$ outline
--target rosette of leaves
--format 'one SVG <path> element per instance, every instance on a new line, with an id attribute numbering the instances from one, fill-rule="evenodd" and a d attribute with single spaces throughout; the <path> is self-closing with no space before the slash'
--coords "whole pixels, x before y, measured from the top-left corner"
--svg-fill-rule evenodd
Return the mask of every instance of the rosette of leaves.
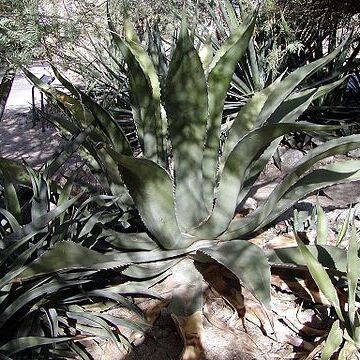
<path id="1" fill-rule="evenodd" d="M 354 135 L 332 140 L 308 152 L 255 211 L 244 217 L 234 216 L 249 196 L 257 179 L 285 134 L 296 131 L 322 131 L 333 127 L 295 121 L 315 97 L 332 90 L 338 83 L 296 92 L 301 83 L 336 57 L 342 50 L 344 44 L 327 56 L 296 70 L 285 78 L 281 77 L 262 91 L 255 93 L 235 118 L 223 145 L 221 145 L 221 126 L 225 99 L 236 65 L 244 55 L 253 32 L 256 15 L 252 15 L 239 27 L 234 30 L 215 55 L 208 67 L 202 63 L 186 25 L 183 21 L 164 86 L 161 87 L 155 68 L 149 56 L 142 47 L 130 23 L 126 22 L 124 28 L 124 38 L 120 37 L 109 20 L 109 28 L 127 63 L 132 113 L 142 148 L 141 156 L 133 156 L 129 145 L 112 116 L 57 72 L 57 76 L 73 96 L 66 96 L 41 82 L 28 72 L 28 77 L 45 93 L 60 102 L 72 112 L 79 130 L 85 111 L 95 129 L 86 136 L 91 141 L 97 135 L 101 142 L 96 148 L 110 156 L 111 160 L 104 167 L 109 182 L 115 182 L 128 191 L 144 224 L 145 231 L 137 235 L 137 251 L 118 255 L 132 264 L 122 273 L 140 282 L 150 278 L 155 281 L 171 271 L 174 277 L 173 293 L 169 308 L 176 318 L 186 345 L 182 357 L 200 358 L 202 350 L 200 338 L 202 299 L 202 277 L 195 264 L 214 262 L 224 266 L 234 273 L 241 283 L 250 290 L 265 307 L 270 308 L 270 267 L 280 259 L 268 256 L 258 247 L 245 239 L 274 220 L 297 201 L 312 192 L 331 184 L 360 179 L 360 161 L 343 161 L 313 170 L 313 166 L 321 159 L 359 147 L 360 136 Z M 125 250 L 134 245 L 128 238 L 117 234 L 118 248 Z M 75 108 L 85 110 L 76 114 Z"/>

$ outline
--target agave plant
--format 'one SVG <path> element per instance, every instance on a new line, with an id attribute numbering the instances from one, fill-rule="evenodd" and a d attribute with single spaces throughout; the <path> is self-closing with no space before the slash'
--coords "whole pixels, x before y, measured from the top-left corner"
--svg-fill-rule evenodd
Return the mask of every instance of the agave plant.
<path id="1" fill-rule="evenodd" d="M 328 185 L 360 179 L 360 161 L 343 161 L 313 170 L 313 166 L 321 159 L 359 147 L 360 135 L 352 135 L 330 141 L 308 152 L 255 211 L 244 217 L 236 216 L 237 211 L 251 194 L 254 184 L 285 134 L 297 131 L 323 131 L 334 127 L 295 121 L 314 99 L 336 87 L 338 83 L 301 91 L 296 90 L 302 82 L 332 60 L 343 50 L 344 44 L 327 56 L 296 70 L 284 78 L 280 77 L 262 91 L 256 93 L 238 113 L 222 145 L 222 118 L 227 91 L 237 64 L 244 55 L 253 32 L 256 14 L 253 14 L 229 35 L 208 66 L 203 65 L 184 21 L 182 25 L 166 78 L 165 85 L 161 87 L 155 68 L 149 56 L 142 47 L 130 23 L 125 21 L 124 30 L 125 38 L 119 37 L 110 19 L 109 25 L 114 41 L 121 51 L 127 63 L 132 113 L 143 152 L 135 157 L 126 138 L 112 116 L 83 92 L 75 87 L 55 69 L 55 74 L 72 95 L 67 95 L 43 83 L 29 72 L 24 70 L 28 77 L 39 89 L 56 100 L 72 114 L 73 120 L 66 130 L 84 138 L 82 148 L 98 161 L 106 176 L 107 182 L 114 185 L 109 191 L 129 194 L 145 227 L 138 234 L 104 233 L 104 240 L 111 243 L 114 239 L 121 244 L 118 248 L 133 250 L 111 255 L 112 263 L 128 265 L 123 274 L 140 283 L 145 280 L 155 283 L 172 271 L 174 279 L 173 293 L 169 308 L 178 324 L 186 344 L 182 358 L 198 358 L 201 354 L 201 341 L 193 341 L 201 334 L 202 278 L 196 264 L 216 262 L 228 268 L 255 296 L 264 306 L 270 309 L 270 267 L 284 261 L 275 254 L 266 254 L 258 247 L 245 239 L 274 220 L 297 201 L 310 193 Z M 60 251 L 56 246 L 40 258 L 38 264 Z"/>

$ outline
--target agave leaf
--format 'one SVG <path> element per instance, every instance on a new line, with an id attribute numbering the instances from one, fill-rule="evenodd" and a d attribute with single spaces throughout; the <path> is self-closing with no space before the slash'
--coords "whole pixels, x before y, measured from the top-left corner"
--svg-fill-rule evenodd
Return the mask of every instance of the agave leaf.
<path id="1" fill-rule="evenodd" d="M 139 136 L 143 141 L 144 153 L 147 158 L 152 159 L 160 163 L 165 160 L 163 137 L 165 129 L 163 129 L 160 106 L 160 86 L 154 65 L 146 52 L 140 45 L 135 32 L 130 22 L 127 18 L 124 24 L 125 42 L 117 33 L 108 13 L 108 23 L 111 34 L 114 41 L 122 53 L 128 66 L 130 91 L 132 107 L 132 111 Z"/>
<path id="2" fill-rule="evenodd" d="M 255 24 L 255 14 L 242 24 L 237 31 L 234 31 L 221 47 L 215 55 L 211 65 L 208 77 L 209 116 L 208 120 L 203 162 L 204 192 L 204 198 L 208 202 L 208 208 L 212 208 L 212 203 L 216 178 L 216 174 L 218 158 L 219 142 L 223 108 L 227 92 L 234 72 L 237 64 L 245 52 Z"/>
<path id="3" fill-rule="evenodd" d="M 257 246 L 245 240 L 233 240 L 233 241 L 221 244 L 215 247 L 199 250 L 214 259 L 235 274 L 244 285 L 253 293 L 255 297 L 269 309 L 271 308 L 270 303 L 271 298 L 270 293 L 270 266 L 264 252 Z"/>
<path id="4" fill-rule="evenodd" d="M 74 118 L 81 127 L 86 127 L 90 125 L 94 120 L 93 116 L 78 100 L 51 86 L 46 84 L 25 68 L 23 70 L 28 79 L 42 92 L 55 100 L 60 103 L 72 114 Z"/>
<path id="5" fill-rule="evenodd" d="M 121 273 L 132 278 L 139 279 L 146 279 L 158 276 L 172 268 L 180 261 L 180 259 L 171 259 L 167 260 L 157 263 L 151 263 L 145 264 L 131 265 Z"/>
<path id="6" fill-rule="evenodd" d="M 0 352 L 0 360 L 13 360 L 13 359 L 5 355 Z"/>
<path id="7" fill-rule="evenodd" d="M 58 336 L 59 332 L 59 324 L 58 317 L 56 309 L 52 308 L 51 308 L 46 311 L 45 309 L 44 312 L 46 313 L 48 320 L 49 325 L 51 330 L 51 334 L 53 338 L 54 337 Z"/>
<path id="8" fill-rule="evenodd" d="M 344 321 L 340 303 L 337 293 L 337 291 L 332 282 L 329 276 L 324 268 L 316 259 L 308 249 L 303 243 L 295 232 L 295 237 L 298 244 L 300 250 L 303 256 L 309 271 L 312 277 L 322 293 L 323 293 L 335 309 L 337 315 L 341 321 Z"/>
<path id="9" fill-rule="evenodd" d="M 347 254 L 347 269 L 348 291 L 348 300 L 349 308 L 348 312 L 351 329 L 355 329 L 355 315 L 357 311 L 357 308 L 355 303 L 357 286 L 360 275 L 360 261 L 358 255 L 359 245 L 358 245 L 356 228 L 353 223 Z"/>
<path id="10" fill-rule="evenodd" d="M 326 94 L 343 83 L 343 79 L 339 79 L 341 80 L 319 87 L 321 88 L 312 88 L 294 93 L 289 96 L 283 103 L 279 105 L 277 109 L 274 111 L 266 122 L 266 123 L 289 122 L 296 120 L 309 106 L 314 100 Z"/>
<path id="11" fill-rule="evenodd" d="M 322 97 L 341 85 L 348 79 L 347 76 L 344 76 L 344 77 L 336 81 L 334 81 L 329 84 L 324 85 L 319 87 L 316 92 L 313 100 L 315 100 Z M 291 98 L 291 97 L 292 96 L 288 97 Z"/>
<path id="12" fill-rule="evenodd" d="M 313 90 L 304 91 L 290 98 L 283 103 L 278 108 L 270 118 L 267 123 L 269 124 L 283 122 L 283 123 L 292 122 L 298 118 L 308 107 L 313 100 L 317 90 L 311 89 Z M 256 180 L 265 166 L 273 155 L 277 147 L 281 140 L 281 138 L 273 140 L 273 141 L 258 159 L 251 164 L 245 180 L 248 184 L 247 186 L 251 186 Z M 239 139 L 243 135 L 240 130 L 248 130 L 246 129 L 242 129 L 241 126 L 246 126 L 246 122 L 243 122 L 243 116 L 241 116 L 239 122 L 240 126 L 236 126 L 235 122 L 231 129 L 230 134 L 226 142 L 222 159 L 223 163 L 227 158 L 229 149 L 233 150 Z M 250 117 L 254 122 L 256 118 L 256 114 L 260 111 L 259 107 L 253 114 L 251 108 L 252 104 L 250 103 L 253 99 L 256 100 L 257 96 L 256 94 L 249 102 L 250 110 L 246 111 L 247 104 L 244 106 L 245 118 Z M 238 204 L 242 201 L 244 197 L 248 192 L 249 189 L 245 189 L 238 199 Z M 276 82 L 275 82 L 263 91 L 270 90 L 272 85 L 276 86 Z M 265 101 L 266 97 L 263 93 L 263 101 Z M 231 136 L 237 133 L 241 136 Z"/>
<path id="13" fill-rule="evenodd" d="M 69 177 L 61 191 L 59 197 L 57 204 L 59 206 L 69 199 L 71 192 L 72 187 L 75 176 L 75 174 L 73 174 L 73 175 Z M 64 213 L 59 216 L 60 223 L 61 225 L 64 221 L 65 217 L 65 213 Z"/>
<path id="14" fill-rule="evenodd" d="M 208 220 L 192 233 L 198 236 L 214 238 L 226 230 L 234 214 L 237 204 L 238 195 L 244 183 L 247 170 L 254 160 L 258 158 L 272 141 L 289 132 L 294 131 L 317 129 L 325 129 L 323 125 L 315 125 L 307 123 L 302 123 L 287 123 L 271 124 L 254 130 L 244 137 L 237 145 L 230 154 L 225 164 L 221 177 L 219 187 L 217 191 L 214 209 Z M 306 169 L 311 161 L 311 159 L 302 166 Z M 303 171 L 300 164 L 296 172 Z"/>
<path id="15" fill-rule="evenodd" d="M 303 91 L 293 95 L 290 99 L 290 97 L 281 104 L 278 107 L 271 115 L 266 122 L 266 124 L 276 123 L 281 122 L 292 122 L 296 120 L 309 106 L 312 102 L 316 93 L 317 89 L 312 89 Z"/>
<path id="16" fill-rule="evenodd" d="M 16 160 L 8 159 L 0 157 L 0 183 L 3 184 L 3 178 L 10 182 L 14 184 L 19 184 L 27 186 L 30 186 L 31 183 L 29 175 L 27 171 L 26 167 Z"/>
<path id="17" fill-rule="evenodd" d="M 70 297 L 66 299 L 67 301 L 82 300 L 97 298 L 101 298 L 111 300 L 126 307 L 140 317 L 141 317 L 141 312 L 137 306 L 132 302 L 122 295 L 108 289 L 96 289 L 89 291 L 85 291 Z"/>
<path id="18" fill-rule="evenodd" d="M 102 254 L 78 244 L 70 241 L 63 241 L 56 244 L 49 250 L 42 254 L 39 258 L 32 262 L 18 275 L 18 279 L 25 280 L 41 275 L 58 272 L 66 270 L 81 269 L 91 269 L 96 270 L 113 268 L 124 265 L 110 256 Z"/>
<path id="19" fill-rule="evenodd" d="M 144 233 L 121 233 L 110 229 L 106 229 L 102 231 L 101 235 L 106 236 L 105 241 L 110 244 L 116 248 L 120 249 L 137 250 L 153 250 L 158 248 L 158 246 L 154 240 L 150 238 L 148 234 Z"/>
<path id="20" fill-rule="evenodd" d="M 12 355 L 25 350 L 36 347 L 41 346 L 47 345 L 74 340 L 74 337 L 65 337 L 49 338 L 43 337 L 29 336 L 27 337 L 22 337 L 14 339 L 6 343 L 0 347 L 0 351 L 8 355 Z"/>
<path id="21" fill-rule="evenodd" d="M 332 325 L 331 329 L 327 337 L 324 348 L 323 349 L 321 355 L 321 360 L 327 360 L 331 358 L 331 357 L 337 350 L 340 346 L 343 340 L 343 332 L 340 326 L 340 321 L 336 320 Z"/>
<path id="22" fill-rule="evenodd" d="M 265 103 L 263 108 L 258 117 L 257 121 L 260 127 L 278 107 L 294 90 L 302 81 L 310 76 L 337 57 L 349 40 L 347 38 L 330 54 L 318 60 L 299 68 L 290 74 L 274 88 L 271 95 L 270 95 Z"/>
<path id="23" fill-rule="evenodd" d="M 257 118 L 267 99 L 271 93 L 274 87 L 280 82 L 282 77 L 281 76 L 266 88 L 259 92 L 249 99 L 247 103 L 241 108 L 232 125 L 227 139 L 225 143 L 222 158 L 222 163 L 226 159 L 231 152 L 242 137 L 255 126 Z"/>
<path id="24" fill-rule="evenodd" d="M 162 45 L 162 41 L 159 26 L 156 22 L 150 28 L 149 26 L 147 30 L 148 36 L 148 52 L 155 67 L 158 75 L 160 83 L 160 87 L 163 88 L 164 82 L 168 69 L 168 62 L 167 58 L 166 53 Z M 170 45 L 173 46 L 173 44 Z"/>
<path id="25" fill-rule="evenodd" d="M 150 232 L 165 249 L 170 249 L 186 247 L 190 243 L 184 240 L 182 235 L 179 229 L 175 213 L 173 193 L 173 184 L 167 172 L 153 161 L 140 158 L 134 158 L 123 156 L 110 149 L 108 149 L 112 157 L 118 162 L 122 177 L 133 199 L 145 225 Z"/>
<path id="26" fill-rule="evenodd" d="M 76 142 L 82 143 L 78 151 L 83 160 L 87 163 L 92 170 L 93 174 L 96 175 L 103 187 L 108 190 L 109 186 L 105 175 L 108 171 L 106 161 L 103 161 L 103 157 L 104 149 L 98 149 L 95 145 L 107 140 L 105 136 L 98 128 L 91 132 L 90 131 L 93 125 L 88 126 L 82 133 L 81 129 L 85 127 L 78 125 L 73 121 L 68 120 L 64 117 L 58 117 L 51 114 L 47 114 L 46 118 L 64 134 L 67 136 L 79 136 L 74 138 L 74 144 L 69 144 L 68 149 L 64 149 L 64 155 L 60 155 L 60 159 L 55 159 L 54 162 L 49 164 L 49 169 L 45 171 L 46 176 L 50 177 L 57 169 L 62 160 L 68 156 L 68 153 L 72 151 L 72 147 L 76 148 Z M 117 183 L 119 187 L 124 187 L 119 174 L 117 177 Z M 117 166 L 112 165 L 114 169 Z"/>
<path id="27" fill-rule="evenodd" d="M 101 317 L 108 321 L 110 321 L 117 326 L 121 326 L 138 332 L 143 333 L 148 330 L 150 326 L 146 323 L 139 320 L 133 321 L 135 320 L 129 320 L 121 318 L 107 314 L 101 314 Z"/>
<path id="28" fill-rule="evenodd" d="M 227 230 L 221 237 L 222 240 L 238 237 L 264 226 L 274 220 L 286 210 L 299 200 L 314 191 L 338 183 L 357 180 L 360 176 L 360 162 L 356 160 L 351 160 L 328 165 L 314 171 L 295 182 L 304 173 L 300 173 L 302 166 L 296 168 L 287 176 L 283 180 L 274 190 L 263 204 L 247 217 L 240 219 L 233 219 Z M 337 149 L 345 149 L 341 144 L 339 148 L 335 146 L 333 149 L 335 154 Z"/>
<path id="29" fill-rule="evenodd" d="M 200 240 L 195 242 L 190 246 L 184 249 L 172 250 L 164 250 L 162 249 L 158 250 L 133 252 L 124 253 L 118 254 L 116 253 L 112 255 L 112 258 L 119 262 L 119 264 L 124 265 L 146 263 L 160 261 L 173 258 L 179 257 L 196 252 L 199 248 L 210 247 L 215 243 L 211 240 Z"/>
<path id="30" fill-rule="evenodd" d="M 150 289 L 154 285 L 162 282 L 166 278 L 170 275 L 170 270 L 156 277 L 148 280 L 142 281 L 130 281 L 118 285 L 107 287 L 108 290 L 115 292 L 120 293 L 125 296 L 141 296 L 163 300 L 165 299 L 155 291 Z"/>
<path id="31" fill-rule="evenodd" d="M 263 152 L 258 159 L 257 159 L 250 165 L 248 170 L 246 173 L 244 181 L 243 188 L 241 189 L 236 202 L 238 207 L 249 193 L 251 191 L 252 187 L 269 161 L 276 151 L 282 139 L 283 138 L 278 138 L 271 142 L 269 146 Z"/>
<path id="32" fill-rule="evenodd" d="M 206 217 L 208 213 L 204 204 L 202 184 L 202 170 L 203 144 L 205 136 L 208 111 L 207 85 L 201 61 L 199 56 L 188 33 L 187 24 L 183 22 L 175 50 L 172 57 L 166 82 L 166 89 L 164 97 L 165 105 L 169 126 L 169 133 L 172 145 L 172 149 L 175 172 L 176 192 L 176 207 L 179 224 L 181 228 L 186 229 L 193 227 Z"/>
<path id="33" fill-rule="evenodd" d="M 296 93 L 292 95 L 282 104 L 278 108 L 267 121 L 267 124 L 281 122 L 291 122 L 297 119 L 308 107 L 312 101 L 318 97 L 323 95 L 338 86 L 343 80 L 327 85 L 323 86 L 318 89 L 312 89 Z M 274 140 L 259 158 L 251 164 L 245 180 L 246 184 L 239 195 L 237 203 L 238 205 L 248 193 L 251 187 L 258 177 L 265 166 L 273 155 L 281 139 Z M 241 134 L 241 126 L 246 126 L 246 122 L 243 122 L 243 116 L 240 116 L 241 112 L 239 114 L 241 121 L 238 122 L 239 126 L 236 127 L 235 120 L 225 145 L 222 162 L 226 159 L 227 153 L 236 143 L 236 138 L 240 139 L 240 136 L 234 136 L 234 134 L 239 133 Z M 272 87 L 276 85 L 277 80 L 267 88 L 262 91 L 264 92 L 268 90 L 267 96 L 271 93 Z M 245 111 L 245 120 L 249 115 L 251 119 L 251 106 L 249 112 Z M 255 122 L 257 113 L 261 110 L 258 108 L 252 118 Z M 249 103 L 259 95 L 263 93 L 261 92 L 250 99 Z M 265 102 L 267 97 L 263 96 L 263 102 Z M 247 106 L 246 103 L 242 110 Z"/>
<path id="34" fill-rule="evenodd" d="M 78 355 L 81 360 L 92 360 L 92 359 L 88 354 L 88 353 L 84 351 L 81 347 L 76 344 L 76 343 L 73 342 L 69 344 L 69 349 L 74 353 Z"/>
<path id="35" fill-rule="evenodd" d="M 316 94 L 316 90 L 308 90 L 297 94 L 297 95 L 290 98 L 283 103 L 278 108 L 270 118 L 267 123 L 292 122 L 298 118 L 308 107 L 313 100 Z M 274 153 L 282 138 L 278 138 L 273 141 L 258 159 L 251 164 L 244 180 L 244 187 L 239 194 L 237 204 L 239 204 L 249 192 L 252 186 Z"/>
<path id="36" fill-rule="evenodd" d="M 220 7 L 223 15 L 227 24 L 231 31 L 234 31 L 239 25 L 239 21 L 232 5 L 230 1 L 228 0 L 224 0 L 220 1 Z"/>
<path id="37" fill-rule="evenodd" d="M 58 72 L 56 68 L 53 68 L 54 73 L 61 83 L 72 93 L 81 99 L 81 102 L 78 100 L 62 92 L 51 86 L 44 83 L 29 71 L 25 69 L 22 69 L 27 77 L 40 91 L 53 98 L 64 106 L 74 117 L 81 127 L 87 127 L 94 122 L 102 129 L 103 133 L 97 132 L 97 139 L 101 139 L 106 142 L 106 136 L 117 151 L 127 154 L 131 154 L 130 147 L 123 133 L 110 114 L 83 92 L 77 89 Z"/>
<path id="38" fill-rule="evenodd" d="M 125 205 L 128 208 L 132 208 L 133 202 L 124 184 L 122 179 L 116 162 L 108 152 L 106 149 L 98 149 L 97 153 L 100 160 L 100 164 L 104 173 L 106 174 L 106 179 L 109 184 L 110 189 L 112 194 L 113 194 L 119 198 L 118 204 L 121 208 Z"/>
<path id="39" fill-rule="evenodd" d="M 320 245 L 324 245 L 327 244 L 328 232 L 328 221 L 326 215 L 326 214 L 320 205 L 318 197 L 317 198 L 316 206 L 317 218 L 317 223 L 316 228 L 317 232 L 316 239 L 316 244 Z"/>
<path id="40" fill-rule="evenodd" d="M 77 236 L 80 238 L 81 238 L 89 234 L 97 223 L 98 223 L 100 218 L 104 212 L 103 211 L 99 211 L 92 214 L 86 222 L 81 230 L 79 235 Z"/>
<path id="41" fill-rule="evenodd" d="M 66 94 L 45 84 L 38 79 L 31 73 L 26 73 L 30 80 L 43 92 L 57 101 L 72 114 L 79 126 L 63 118 L 50 116 L 50 121 L 52 121 L 64 131 L 65 130 L 73 135 L 79 134 L 80 139 L 87 133 L 92 140 L 93 144 L 85 139 L 82 144 L 94 159 L 87 157 L 87 162 L 91 161 L 91 166 L 100 171 L 98 164 L 101 165 L 103 172 L 113 179 L 110 186 L 111 191 L 127 204 L 131 204 L 130 198 L 123 185 L 120 174 L 118 173 L 117 168 L 112 159 L 103 149 L 94 150 L 94 145 L 102 142 L 109 143 L 108 137 L 98 129 L 91 133 L 92 126 L 88 126 L 94 123 L 95 119 L 92 113 L 84 107 L 82 103 Z M 62 81 L 77 95 L 77 91 L 66 79 L 62 78 Z M 53 163 L 48 171 L 48 176 L 57 169 L 58 163 Z M 102 173 L 97 175 L 101 177 L 101 182 L 104 186 L 107 182 Z M 106 120 L 113 122 L 106 114 L 101 114 L 105 117 L 104 122 L 106 127 Z M 121 148 L 121 136 L 117 142 L 116 148 Z M 86 128 L 85 133 L 81 136 L 81 128 Z M 95 108 L 94 111 L 99 109 L 97 105 L 90 102 Z M 126 145 L 126 153 L 130 152 Z M 112 125 L 111 128 L 116 132 Z M 59 78 L 62 75 L 58 74 Z M 114 137 L 116 138 L 116 133 Z"/>
<path id="42" fill-rule="evenodd" d="M 346 273 L 347 259 L 346 251 L 342 249 L 327 245 L 307 245 L 306 247 L 322 266 L 339 272 Z M 289 248 L 269 249 L 264 250 L 268 260 L 271 266 L 294 265 L 294 267 L 302 266 L 306 266 L 306 263 L 298 247 L 287 247 Z"/>

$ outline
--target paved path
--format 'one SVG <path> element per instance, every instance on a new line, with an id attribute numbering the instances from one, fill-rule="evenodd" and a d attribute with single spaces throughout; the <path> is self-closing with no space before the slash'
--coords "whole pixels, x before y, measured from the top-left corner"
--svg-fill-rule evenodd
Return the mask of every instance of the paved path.
<path id="1" fill-rule="evenodd" d="M 59 146 L 61 139 L 54 129 L 47 127 L 43 133 L 39 122 L 34 128 L 32 121 L 31 105 L 32 101 L 32 86 L 20 71 L 16 76 L 12 88 L 6 107 L 3 119 L 0 123 L 0 156 L 13 159 L 24 160 L 30 165 L 38 168 L 54 153 Z M 37 63 L 28 69 L 39 77 L 44 74 L 49 75 L 49 67 L 40 63 Z M 35 99 L 39 102 L 40 96 L 37 90 Z"/>

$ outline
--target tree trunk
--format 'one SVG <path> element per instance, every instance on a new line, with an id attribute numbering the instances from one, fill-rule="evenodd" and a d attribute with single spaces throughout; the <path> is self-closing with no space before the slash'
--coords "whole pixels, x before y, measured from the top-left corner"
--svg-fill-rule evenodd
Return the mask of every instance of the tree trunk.
<path id="1" fill-rule="evenodd" d="M 8 68 L 5 72 L 0 84 L 0 121 L 1 121 L 5 108 L 8 99 L 12 86 L 15 76 L 15 71 L 12 69 Z"/>

